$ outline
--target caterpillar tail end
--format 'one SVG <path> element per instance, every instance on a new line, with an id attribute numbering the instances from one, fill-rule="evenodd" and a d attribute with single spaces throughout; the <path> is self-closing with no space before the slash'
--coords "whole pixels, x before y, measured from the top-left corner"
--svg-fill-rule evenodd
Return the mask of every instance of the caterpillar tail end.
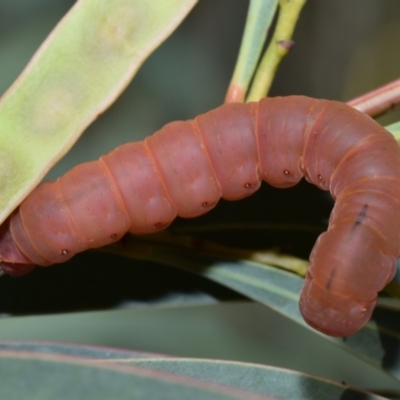
<path id="1" fill-rule="evenodd" d="M 4 275 L 17 276 L 21 276 L 26 274 L 33 270 L 35 267 L 27 257 L 23 255 L 16 245 L 12 237 L 9 225 L 9 218 L 0 226 L 0 276 Z"/>
<path id="2" fill-rule="evenodd" d="M 333 292 L 319 285 L 315 282 L 310 274 L 308 274 L 302 291 L 299 304 L 301 313 L 306 322 L 315 329 L 327 335 L 335 337 L 346 337 L 356 333 L 369 321 L 377 301 L 377 299 L 369 301 L 364 301 L 344 296 L 342 294 Z"/>

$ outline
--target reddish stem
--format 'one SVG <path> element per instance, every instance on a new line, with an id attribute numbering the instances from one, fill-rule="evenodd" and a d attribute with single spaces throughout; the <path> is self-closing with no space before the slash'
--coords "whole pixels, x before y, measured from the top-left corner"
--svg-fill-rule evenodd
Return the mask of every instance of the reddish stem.
<path id="1" fill-rule="evenodd" d="M 400 103 L 400 78 L 377 89 L 375 89 L 365 94 L 347 102 L 347 104 L 358 110 L 363 112 L 373 117 L 379 116 L 388 111 L 392 109 L 398 104 Z"/>
<path id="2" fill-rule="evenodd" d="M 245 88 L 239 87 L 238 85 L 234 84 L 231 83 L 228 89 L 225 99 L 224 103 L 231 103 L 238 102 L 243 103 L 245 99 L 245 96 L 246 92 Z"/>

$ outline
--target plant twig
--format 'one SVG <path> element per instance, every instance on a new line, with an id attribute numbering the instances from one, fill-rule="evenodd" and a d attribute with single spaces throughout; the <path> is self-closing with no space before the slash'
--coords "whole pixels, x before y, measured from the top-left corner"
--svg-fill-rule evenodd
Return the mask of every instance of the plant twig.
<path id="1" fill-rule="evenodd" d="M 293 32 L 297 22 L 299 15 L 306 0 L 279 0 L 280 10 L 276 28 L 270 43 L 257 70 L 251 89 L 246 101 L 257 101 L 266 96 L 270 88 L 278 66 L 284 57 L 290 50 L 294 43 L 292 39 Z"/>
<path id="2" fill-rule="evenodd" d="M 364 112 L 372 117 L 376 117 L 394 108 L 396 105 L 400 103 L 400 78 L 379 88 L 373 90 L 367 93 L 347 102 L 347 104 L 360 111 Z"/>
<path id="3" fill-rule="evenodd" d="M 258 250 L 244 249 L 222 245 L 195 236 L 183 234 L 175 234 L 168 231 L 164 231 L 153 234 L 136 237 L 138 236 L 128 235 L 121 241 L 99 249 L 97 251 L 127 256 L 134 259 L 147 261 L 158 262 L 179 268 L 181 262 L 184 262 L 185 255 L 189 254 L 225 260 L 231 260 L 235 261 L 242 260 L 256 263 L 260 265 L 273 266 L 289 271 L 304 277 L 307 271 L 308 261 L 296 257 L 291 255 L 281 253 L 275 249 L 266 249 Z"/>

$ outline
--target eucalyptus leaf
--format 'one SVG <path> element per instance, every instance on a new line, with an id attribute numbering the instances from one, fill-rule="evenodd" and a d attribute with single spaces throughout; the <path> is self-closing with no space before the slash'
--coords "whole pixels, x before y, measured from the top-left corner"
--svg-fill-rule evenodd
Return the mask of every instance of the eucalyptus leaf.
<path id="1" fill-rule="evenodd" d="M 261 52 L 263 47 L 274 16 L 276 12 L 278 4 L 278 0 L 251 0 L 250 3 L 244 32 L 238 57 L 231 82 L 228 91 L 227 100 L 231 102 L 236 101 L 244 101 L 244 99 L 260 57 Z"/>
<path id="2" fill-rule="evenodd" d="M 272 266 L 244 260 L 225 260 L 205 255 L 199 251 L 194 258 L 193 251 L 175 247 L 151 243 L 135 238 L 131 247 L 128 242 L 114 244 L 104 250 L 109 251 L 136 259 L 143 259 L 155 261 L 200 275 L 219 283 L 271 308 L 337 345 L 347 351 L 371 364 L 371 365 L 400 380 L 400 326 L 400 315 L 397 307 L 389 307 L 383 303 L 376 308 L 370 322 L 360 331 L 356 334 L 345 338 L 332 338 L 316 331 L 305 323 L 300 313 L 298 306 L 299 295 L 304 280 L 296 275 Z"/>
<path id="3" fill-rule="evenodd" d="M 312 400 L 363 399 L 363 400 L 384 399 L 382 397 L 327 380 L 302 373 L 273 367 L 236 362 L 188 359 L 171 359 L 167 358 L 155 359 L 144 360 L 127 360 L 122 362 L 123 364 L 138 365 L 148 368 L 153 368 L 160 371 L 172 372 L 172 373 L 222 384 L 240 389 L 256 391 L 258 393 L 281 399 Z"/>
<path id="4" fill-rule="evenodd" d="M 6 350 L 16 358 L 30 354 L 29 362 L 40 355 L 51 360 L 48 356 L 53 355 L 55 360 L 61 364 L 64 360 L 66 364 L 71 361 L 62 356 L 68 356 L 73 358 L 77 361 L 86 362 L 90 360 L 97 360 L 97 365 L 108 369 L 114 365 L 133 366 L 133 373 L 141 372 L 137 367 L 144 368 L 144 371 L 153 370 L 169 374 L 181 378 L 192 378 L 208 384 L 221 384 L 233 391 L 243 391 L 254 392 L 269 398 L 290 399 L 302 400 L 319 399 L 329 400 L 362 398 L 364 400 L 382 399 L 382 397 L 324 379 L 298 372 L 280 368 L 240 362 L 196 359 L 180 358 L 141 352 L 105 348 L 99 347 L 74 345 L 59 343 L 10 342 L 0 342 L 0 354 Z M 142 383 L 144 386 L 145 378 Z"/>
<path id="5" fill-rule="evenodd" d="M 67 400 L 86 399 L 106 400 L 115 399 L 121 400 L 128 399 L 146 400 L 187 399 L 194 400 L 219 399 L 224 400 L 232 399 L 267 400 L 271 398 L 265 396 L 255 395 L 250 392 L 233 389 L 220 385 L 190 378 L 180 377 L 170 373 L 145 369 L 141 367 L 127 367 L 111 363 L 102 363 L 92 360 L 80 360 L 62 355 L 48 355 L 35 353 L 1 350 L 0 355 L 0 374 L 1 378 L 0 393 L 1 398 L 9 400 L 32 399 L 34 398 L 44 400 L 48 399 Z"/>
<path id="6" fill-rule="evenodd" d="M 85 345 L 70 344 L 55 342 L 16 341 L 0 341 L 0 351 L 3 350 L 25 352 L 41 354 L 50 354 L 63 355 L 71 357 L 76 357 L 82 359 L 107 359 L 138 358 L 143 359 L 156 357 L 161 359 L 162 355 L 138 351 L 126 350 L 105 347 Z"/>

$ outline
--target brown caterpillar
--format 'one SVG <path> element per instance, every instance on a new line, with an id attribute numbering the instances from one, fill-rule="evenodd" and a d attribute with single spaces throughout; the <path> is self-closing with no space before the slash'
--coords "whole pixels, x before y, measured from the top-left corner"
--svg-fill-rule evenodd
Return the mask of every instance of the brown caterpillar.
<path id="1" fill-rule="evenodd" d="M 213 208 L 221 198 L 236 200 L 250 195 L 259 188 L 261 179 L 279 188 L 294 186 L 302 177 L 324 190 L 329 190 L 336 201 L 331 217 L 328 231 L 320 236 L 311 254 L 308 274 L 301 294 L 300 309 L 306 321 L 316 329 L 333 336 L 346 336 L 356 332 L 369 320 L 377 299 L 377 293 L 395 276 L 396 259 L 400 254 L 400 148 L 391 134 L 367 116 L 342 103 L 299 96 L 282 98 L 266 98 L 257 103 L 225 105 L 185 122 L 172 122 L 142 142 L 124 144 L 98 161 L 78 165 L 59 180 L 40 184 L 3 226 L 0 238 L 0 256 L 4 270 L 15 274 L 28 269 L 34 264 L 44 266 L 65 261 L 81 251 L 106 245 L 118 240 L 128 231 L 135 234 L 151 233 L 166 228 L 177 215 L 188 218 L 200 215 Z"/>

